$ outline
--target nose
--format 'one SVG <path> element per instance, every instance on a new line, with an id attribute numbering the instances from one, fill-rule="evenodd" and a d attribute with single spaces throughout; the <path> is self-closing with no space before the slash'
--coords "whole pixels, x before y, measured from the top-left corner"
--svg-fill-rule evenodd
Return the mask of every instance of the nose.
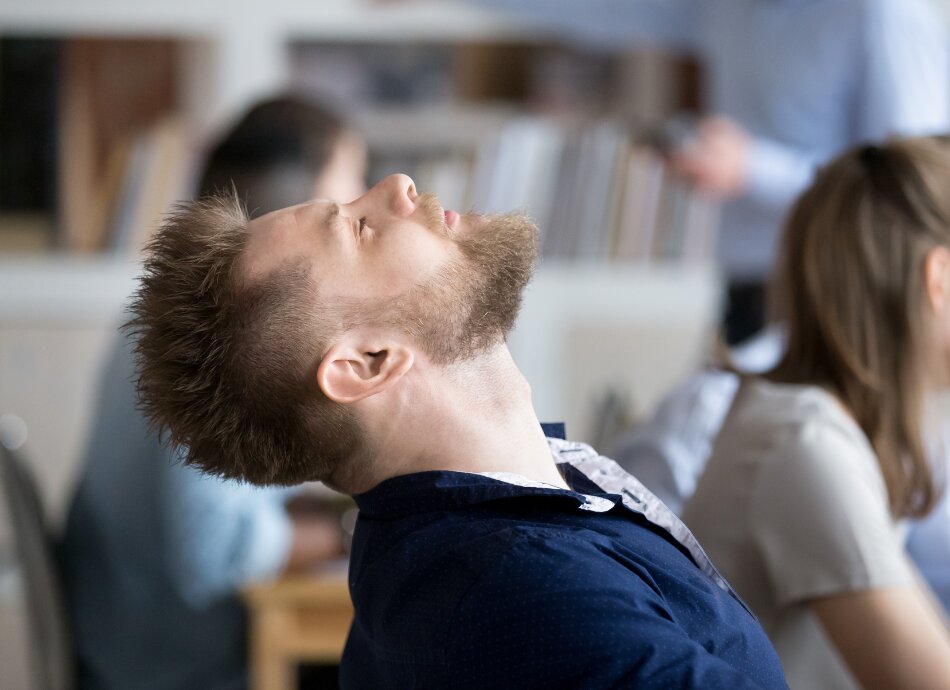
<path id="1" fill-rule="evenodd" d="M 385 178 L 375 185 L 371 192 L 379 194 L 386 205 L 393 214 L 400 216 L 407 216 L 412 214 L 416 207 L 415 200 L 418 195 L 414 182 L 407 174 L 393 174 Z"/>

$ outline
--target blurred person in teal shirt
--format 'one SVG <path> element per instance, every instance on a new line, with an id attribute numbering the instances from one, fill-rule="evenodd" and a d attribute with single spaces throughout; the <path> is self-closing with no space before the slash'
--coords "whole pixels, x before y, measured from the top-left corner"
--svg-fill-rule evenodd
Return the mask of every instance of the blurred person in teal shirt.
<path id="1" fill-rule="evenodd" d="M 247 687 L 245 614 L 237 590 L 250 581 L 308 568 L 342 555 L 339 520 L 328 512 L 289 513 L 285 505 L 293 496 L 290 490 L 266 489 L 206 476 L 185 465 L 150 432 L 136 405 L 132 344 L 122 337 L 105 367 L 95 421 L 61 548 L 65 585 L 77 647 L 80 688 L 100 690 L 234 690 Z M 363 142 L 342 120 L 319 105 L 297 98 L 285 97 L 265 101 L 251 108 L 209 153 L 198 187 L 199 197 L 234 186 L 253 216 L 317 196 L 354 198 L 364 191 L 365 151 Z"/>

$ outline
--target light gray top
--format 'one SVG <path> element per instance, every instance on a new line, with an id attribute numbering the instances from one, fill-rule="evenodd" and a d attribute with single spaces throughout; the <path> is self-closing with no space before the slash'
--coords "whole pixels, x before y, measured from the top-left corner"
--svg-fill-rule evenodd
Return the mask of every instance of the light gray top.
<path id="1" fill-rule="evenodd" d="M 752 378 L 742 385 L 692 499 L 687 503 L 683 517 L 723 574 L 758 617 L 779 653 L 791 688 L 851 689 L 858 686 L 805 603 L 816 597 L 910 584 L 914 573 L 904 553 L 903 528 L 890 516 L 887 491 L 875 454 L 863 432 L 832 396 L 816 386 L 783 385 Z"/>

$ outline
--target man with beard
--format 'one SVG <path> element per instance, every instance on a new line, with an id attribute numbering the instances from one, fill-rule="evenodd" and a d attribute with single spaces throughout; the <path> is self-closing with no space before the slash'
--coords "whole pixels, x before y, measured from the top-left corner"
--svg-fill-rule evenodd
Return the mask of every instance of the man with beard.
<path id="1" fill-rule="evenodd" d="M 411 178 L 395 174 L 349 204 L 319 199 L 249 220 L 234 199 L 216 198 L 180 205 L 150 245 L 130 327 L 138 334 L 140 396 L 150 418 L 189 451 L 189 462 L 209 473 L 267 485 L 319 480 L 354 496 L 360 508 L 348 578 L 356 613 L 340 671 L 344 688 L 630 687 L 647 688 L 785 688 L 781 666 L 758 623 L 717 572 L 687 528 L 635 479 L 585 445 L 546 438 L 533 410 L 530 391 L 504 344 L 537 256 L 537 228 L 525 217 L 461 215 L 441 208 L 434 196 L 417 194 Z"/>

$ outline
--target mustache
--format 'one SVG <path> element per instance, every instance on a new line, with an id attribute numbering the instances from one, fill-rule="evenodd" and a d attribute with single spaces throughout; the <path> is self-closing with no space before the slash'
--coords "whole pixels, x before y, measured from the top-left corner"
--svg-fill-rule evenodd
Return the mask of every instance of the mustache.
<path id="1" fill-rule="evenodd" d="M 445 222 L 444 210 L 435 194 L 429 192 L 418 195 L 415 201 L 417 208 L 421 209 L 426 227 L 436 234 L 445 236 L 449 236 L 449 229 Z"/>

